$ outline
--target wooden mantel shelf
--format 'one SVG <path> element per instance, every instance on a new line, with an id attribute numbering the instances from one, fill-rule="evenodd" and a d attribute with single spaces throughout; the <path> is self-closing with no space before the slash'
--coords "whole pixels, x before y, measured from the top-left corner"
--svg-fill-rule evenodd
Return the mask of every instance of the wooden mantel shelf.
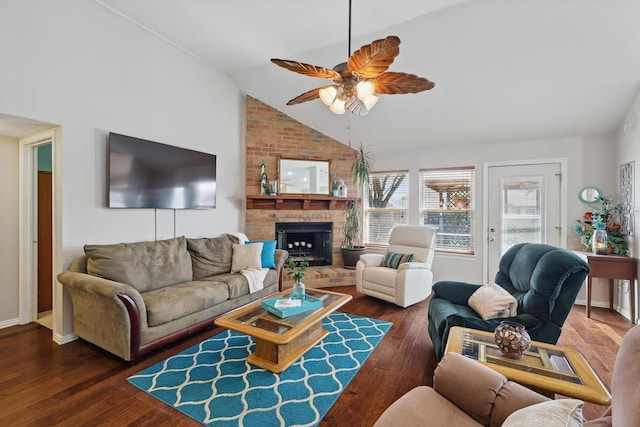
<path id="1" fill-rule="evenodd" d="M 350 198 L 324 196 L 306 195 L 281 195 L 279 196 L 247 196 L 247 209 L 266 209 L 289 210 L 333 210 L 342 209 L 344 205 Z"/>

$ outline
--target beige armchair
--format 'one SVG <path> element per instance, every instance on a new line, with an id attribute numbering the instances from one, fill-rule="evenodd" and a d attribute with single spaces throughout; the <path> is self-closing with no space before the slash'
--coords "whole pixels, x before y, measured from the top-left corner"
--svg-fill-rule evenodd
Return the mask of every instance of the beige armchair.
<path id="1" fill-rule="evenodd" d="M 582 402 L 575 399 L 560 399 L 553 401 L 504 377 L 490 368 L 456 353 L 447 353 L 436 368 L 433 381 L 433 387 L 421 386 L 411 390 L 391 405 L 376 422 L 374 427 L 400 426 L 404 427 L 477 426 L 522 426 L 522 419 L 536 420 L 539 426 L 543 417 L 547 426 L 558 425 L 549 421 L 551 417 L 562 415 L 564 420 L 579 420 L 565 425 L 580 425 Z M 640 365 L 637 361 L 640 350 L 640 326 L 634 326 L 624 337 L 614 364 L 611 386 L 612 404 L 599 418 L 585 422 L 584 426 L 602 427 L 609 426 L 637 426 L 640 419 L 640 395 L 637 391 L 637 382 L 640 378 Z"/>
<path id="2" fill-rule="evenodd" d="M 405 307 L 415 304 L 427 298 L 431 293 L 433 278 L 431 269 L 435 248 L 436 228 L 427 226 L 413 226 L 403 225 L 392 228 L 386 254 L 362 254 L 356 265 L 356 291 Z M 403 262 L 397 265 L 398 261 L 404 261 L 408 258 L 399 255 L 414 255 L 409 262 Z"/>

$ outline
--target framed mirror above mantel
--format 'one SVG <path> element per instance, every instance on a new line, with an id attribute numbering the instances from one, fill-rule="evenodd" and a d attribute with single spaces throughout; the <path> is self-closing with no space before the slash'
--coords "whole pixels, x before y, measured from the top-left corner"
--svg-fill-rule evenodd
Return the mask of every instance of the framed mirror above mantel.
<path id="1" fill-rule="evenodd" d="M 280 158 L 278 164 L 278 180 L 279 190 L 278 195 L 314 195 L 331 196 L 330 165 L 330 160 L 316 160 L 300 159 Z"/>

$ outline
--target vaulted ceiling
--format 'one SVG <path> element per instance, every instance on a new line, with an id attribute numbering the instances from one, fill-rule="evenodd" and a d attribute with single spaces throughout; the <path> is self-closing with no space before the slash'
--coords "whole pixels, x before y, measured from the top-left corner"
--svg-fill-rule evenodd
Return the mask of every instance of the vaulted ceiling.
<path id="1" fill-rule="evenodd" d="M 362 143 L 377 153 L 427 146 L 517 141 L 566 136 L 611 134 L 616 130 L 640 85 L 640 0 L 353 0 L 351 51 L 389 34 L 401 38 L 400 53 L 389 70 L 412 73 L 435 81 L 435 89 L 417 94 L 383 95 L 368 116 L 333 115 L 319 100 L 286 107 L 286 101 L 326 81 L 296 74 L 270 63 L 270 58 L 290 59 L 331 68 L 348 58 L 348 0 L 97 0 L 102 4 L 228 75 L 242 91 L 343 142 Z"/>

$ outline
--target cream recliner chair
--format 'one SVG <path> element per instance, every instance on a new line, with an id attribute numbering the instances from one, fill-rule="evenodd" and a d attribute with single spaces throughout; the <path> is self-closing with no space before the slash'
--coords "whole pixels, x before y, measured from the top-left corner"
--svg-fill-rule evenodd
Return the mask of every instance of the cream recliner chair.
<path id="1" fill-rule="evenodd" d="M 437 228 L 428 226 L 415 226 L 402 225 L 393 227 L 389 240 L 386 254 L 362 254 L 356 265 L 356 291 L 405 307 L 412 305 L 425 299 L 431 294 L 433 278 L 431 268 L 434 255 Z M 399 264 L 396 268 L 385 266 L 385 260 L 391 265 L 393 257 L 385 258 L 390 254 L 413 254 L 412 261 Z"/>

